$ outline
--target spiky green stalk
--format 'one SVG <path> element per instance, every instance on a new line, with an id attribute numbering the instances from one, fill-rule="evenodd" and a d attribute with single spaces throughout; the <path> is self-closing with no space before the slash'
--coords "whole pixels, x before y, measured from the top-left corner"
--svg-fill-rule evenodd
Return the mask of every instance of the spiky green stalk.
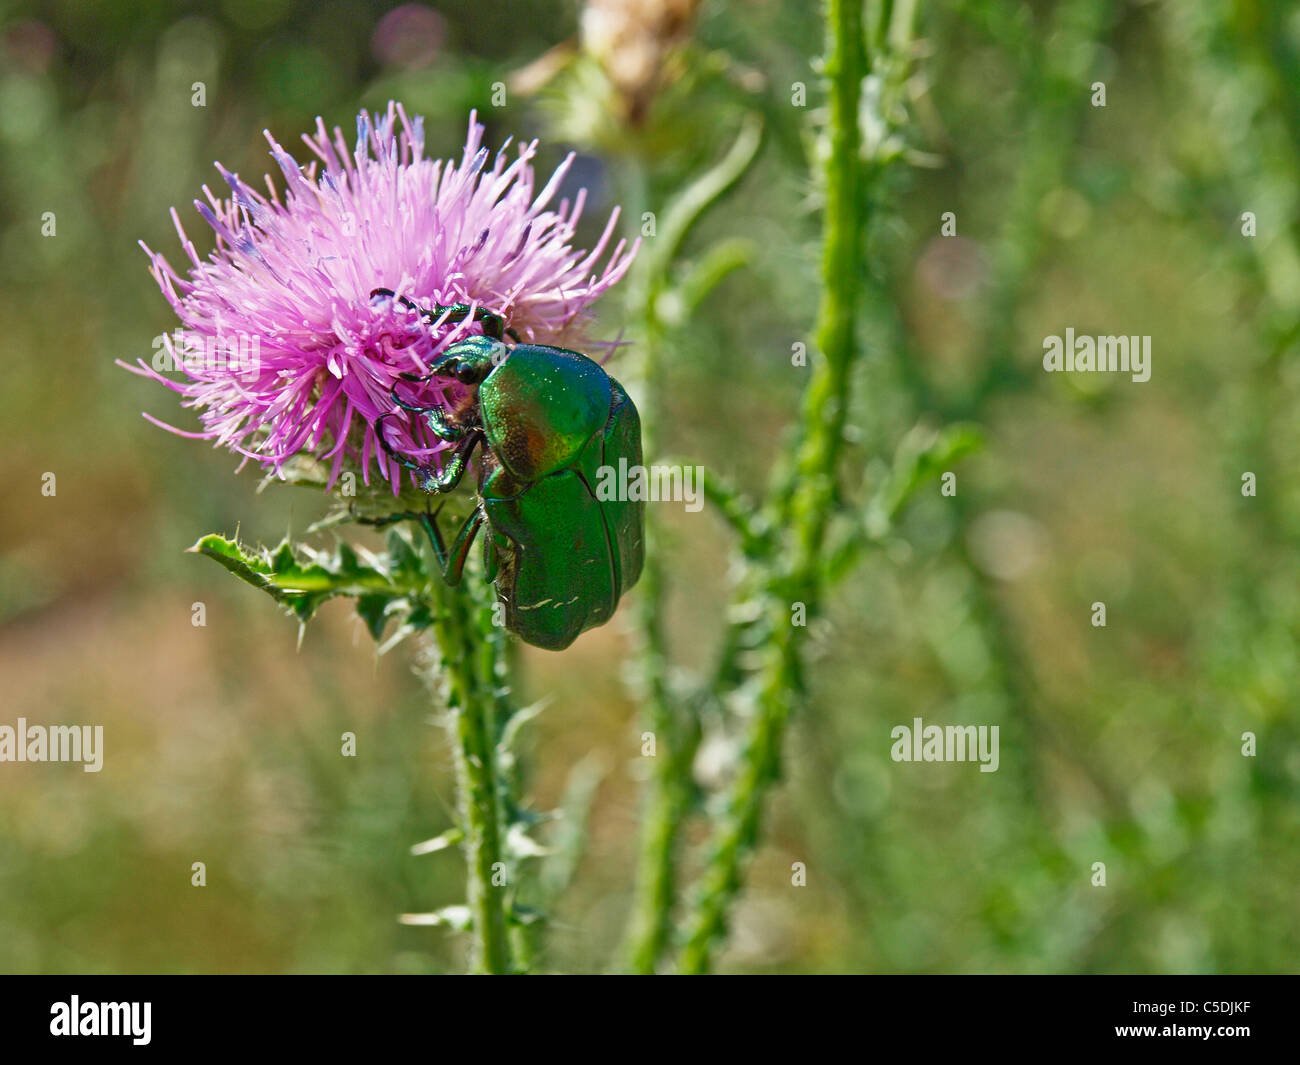
<path id="1" fill-rule="evenodd" d="M 830 100 L 830 142 L 825 171 L 823 287 L 816 338 L 821 357 L 806 390 L 803 408 L 803 434 L 789 508 L 789 560 L 772 578 L 766 591 L 771 635 L 761 669 L 757 703 L 737 773 L 727 792 L 723 814 L 714 834 L 678 965 L 683 973 L 706 973 L 711 967 L 714 949 L 742 883 L 745 864 L 757 841 L 766 793 L 778 774 L 781 746 L 790 712 L 801 690 L 800 665 L 805 627 L 792 625 L 791 604 L 801 601 L 811 615 L 821 595 L 820 555 L 835 494 L 835 479 L 848 403 L 851 372 L 857 353 L 854 324 L 862 287 L 864 210 L 860 153 L 859 104 L 866 63 L 861 0 L 827 0 L 828 56 L 826 67 Z"/>

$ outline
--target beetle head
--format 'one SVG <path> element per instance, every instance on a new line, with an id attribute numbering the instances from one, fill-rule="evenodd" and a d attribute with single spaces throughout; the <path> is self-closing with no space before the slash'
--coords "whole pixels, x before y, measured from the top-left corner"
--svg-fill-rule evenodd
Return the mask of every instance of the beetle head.
<path id="1" fill-rule="evenodd" d="M 509 348 L 500 340 L 485 336 L 473 336 L 458 342 L 447 348 L 430 366 L 431 375 L 452 378 L 466 385 L 478 385 L 508 356 Z"/>

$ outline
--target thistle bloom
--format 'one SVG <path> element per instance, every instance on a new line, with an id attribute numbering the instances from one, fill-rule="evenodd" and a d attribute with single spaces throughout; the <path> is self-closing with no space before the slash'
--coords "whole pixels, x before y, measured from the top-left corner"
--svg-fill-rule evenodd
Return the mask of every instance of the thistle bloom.
<path id="1" fill-rule="evenodd" d="M 618 215 L 617 207 L 590 253 L 571 247 L 587 192 L 548 210 L 572 162 L 572 153 L 536 194 L 532 141 L 508 163 L 504 146 L 489 168 L 482 127 L 473 113 L 460 165 L 424 158 L 422 121 L 391 102 L 385 115 L 359 115 L 356 148 L 350 152 L 339 128 L 330 134 L 321 121 L 303 140 L 318 159 L 302 169 L 268 133 L 267 138 L 287 185 L 281 198 L 268 175 L 263 196 L 217 163 L 232 196 L 221 200 L 206 188 L 196 208 L 216 233 L 216 248 L 206 260 L 199 257 L 173 208 L 172 217 L 191 268 L 184 278 L 147 246 L 153 275 L 182 322 L 179 342 L 163 337 L 170 366 L 184 371 L 181 379 L 168 378 L 142 361 L 137 371 L 163 382 L 198 412 L 203 431 L 182 434 L 210 440 L 279 473 L 290 457 L 308 453 L 328 463 L 331 486 L 348 460 L 369 480 L 371 461 L 398 492 L 402 472 L 378 443 L 376 421 L 389 412 L 381 427 L 393 449 L 425 464 L 445 446 L 417 416 L 394 406 L 391 392 L 401 374 L 425 374 L 432 358 L 449 344 L 481 328 L 473 319 L 425 321 L 404 300 L 426 307 L 464 303 L 496 313 L 526 342 L 581 344 L 590 304 L 624 275 L 637 251 L 620 239 L 601 271 L 594 270 L 610 243 Z M 456 382 L 401 382 L 399 396 L 416 404 L 458 406 L 467 396 Z M 393 290 L 406 300 L 370 298 L 378 288 Z"/>

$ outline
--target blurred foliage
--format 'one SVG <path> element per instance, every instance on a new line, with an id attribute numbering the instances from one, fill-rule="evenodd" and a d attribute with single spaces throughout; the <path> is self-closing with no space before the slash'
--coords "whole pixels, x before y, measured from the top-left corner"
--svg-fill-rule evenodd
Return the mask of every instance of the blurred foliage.
<path id="1" fill-rule="evenodd" d="M 765 971 L 1284 971 L 1300 956 L 1300 666 L 1300 485 L 1287 477 L 1300 445 L 1300 104 L 1300 17 L 1284 2 L 943 2 L 920 5 L 918 73 L 872 82 L 911 117 L 869 141 L 903 156 L 872 189 L 871 290 L 860 324 L 866 345 L 848 441 L 872 547 L 829 608 L 809 675 L 815 707 L 796 722 L 767 842 L 752 870 L 724 967 Z M 636 124 L 604 101 L 610 81 L 578 47 L 579 13 L 572 2 L 447 2 L 432 8 L 287 0 L 0 3 L 0 335 L 5 336 L 0 522 L 0 719 L 105 725 L 105 768 L 0 764 L 0 971 L 424 971 L 461 968 L 457 936 L 396 921 L 464 898 L 455 858 L 408 851 L 451 825 L 449 756 L 399 655 L 379 659 L 361 618 L 327 603 L 306 634 L 186 548 L 211 529 L 270 544 L 326 515 L 328 502 L 305 490 L 256 493 L 257 475 L 229 456 L 159 432 L 135 410 L 190 428 L 163 389 L 117 370 L 174 325 L 134 242 L 174 249 L 168 205 L 186 219 L 215 158 L 249 178 L 268 169 L 262 128 L 288 143 L 318 115 L 349 130 L 357 109 L 396 97 L 424 116 L 431 152 L 457 152 L 471 107 L 489 123 L 489 142 L 543 135 L 544 164 L 577 146 L 574 184 L 591 186 L 589 220 L 624 202 L 629 231 L 732 143 L 747 112 L 761 113 L 770 135 L 756 168 L 686 242 L 686 263 L 708 273 L 710 248 L 745 239 L 664 360 L 659 444 L 751 492 L 781 453 L 806 372 L 790 363 L 816 311 L 816 144 L 820 26 L 801 0 L 705 3 L 693 37 L 672 54 L 675 76 Z M 561 855 L 535 893 L 552 911 L 539 965 L 587 970 L 611 964 L 630 902 L 640 737 L 619 673 L 629 644 L 617 621 L 559 656 L 521 650 L 525 702 L 548 695 L 521 759 L 537 809 L 571 808 L 550 839 Z M 722 521 L 664 508 L 671 646 L 685 665 L 703 665 L 717 640 L 732 545 Z M 1041 340 L 1065 329 L 1153 336 L 1151 382 L 1040 373 Z M 916 717 L 942 724 L 999 724 L 1002 767 L 893 764 L 889 730 Z M 984 445 L 959 465 L 955 500 L 930 480 L 936 425 L 976 424 Z M 891 486 L 926 478 L 912 504 L 883 523 Z M 555 70 L 520 87 L 519 74 L 550 53 Z M 620 307 L 601 307 L 601 335 L 618 335 Z M 808 887 L 790 888 L 791 862 L 807 863 Z M 190 887 L 192 862 L 206 862 L 208 887 Z M 1107 628 L 1089 625 L 1092 602 L 1107 603 Z M 957 237 L 938 235 L 944 211 L 956 212 Z M 1093 82 L 1107 83 L 1107 106 L 1089 106 Z M 1258 475 L 1258 496 L 1241 496 L 1242 472 Z M 791 106 L 793 83 L 808 84 L 808 107 Z M 1095 861 L 1107 863 L 1107 887 L 1090 886 Z M 347 731 L 357 734 L 357 758 L 338 754 Z M 57 495 L 40 494 L 43 472 L 57 473 Z M 505 107 L 491 106 L 494 84 L 511 86 Z"/>

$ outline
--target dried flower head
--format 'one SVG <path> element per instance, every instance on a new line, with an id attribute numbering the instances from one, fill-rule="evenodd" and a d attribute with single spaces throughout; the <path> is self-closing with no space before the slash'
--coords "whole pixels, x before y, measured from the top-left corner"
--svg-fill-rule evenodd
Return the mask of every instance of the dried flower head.
<path id="1" fill-rule="evenodd" d="M 624 275 L 637 249 L 620 240 L 598 272 L 619 216 L 616 208 L 590 253 L 572 247 L 586 192 L 549 209 L 573 160 L 570 154 L 538 193 L 532 164 L 537 142 L 522 145 L 511 162 L 503 146 L 490 166 L 482 128 L 472 113 L 461 163 L 424 158 L 422 119 L 409 120 L 401 106 L 390 104 L 385 115 L 360 114 L 355 148 L 349 151 L 340 129 L 330 134 L 318 118 L 315 133 L 302 138 L 318 159 L 304 169 L 267 133 L 287 186 L 282 197 L 268 175 L 264 196 L 217 164 L 232 194 L 221 200 L 205 187 L 196 208 L 216 233 L 216 248 L 201 259 L 173 209 L 172 217 L 191 266 L 182 278 L 163 256 L 146 248 L 154 276 L 184 326 L 176 339 L 164 338 L 165 353 L 183 377 L 173 380 L 141 361 L 138 371 L 164 382 L 198 411 L 202 432 L 183 434 L 210 439 L 277 472 L 293 456 L 308 453 L 329 463 L 331 485 L 347 461 L 356 464 L 368 484 L 371 460 L 397 492 L 402 472 L 378 444 L 376 421 L 395 409 L 390 393 L 401 374 L 422 374 L 441 349 L 481 327 L 471 319 L 427 321 L 409 307 L 466 303 L 499 314 L 523 341 L 580 344 L 590 304 Z M 404 410 L 382 424 L 393 448 L 423 462 L 445 447 L 418 418 Z M 433 381 L 401 386 L 413 403 L 458 405 L 466 399 L 464 385 Z M 371 298 L 380 287 L 400 294 L 405 300 Z"/>
<path id="2" fill-rule="evenodd" d="M 584 47 L 601 65 L 610 80 L 622 96 L 628 119 L 636 123 L 643 121 L 652 99 L 661 86 L 666 57 L 689 37 L 702 0 L 588 0 L 581 15 L 581 32 Z"/>

